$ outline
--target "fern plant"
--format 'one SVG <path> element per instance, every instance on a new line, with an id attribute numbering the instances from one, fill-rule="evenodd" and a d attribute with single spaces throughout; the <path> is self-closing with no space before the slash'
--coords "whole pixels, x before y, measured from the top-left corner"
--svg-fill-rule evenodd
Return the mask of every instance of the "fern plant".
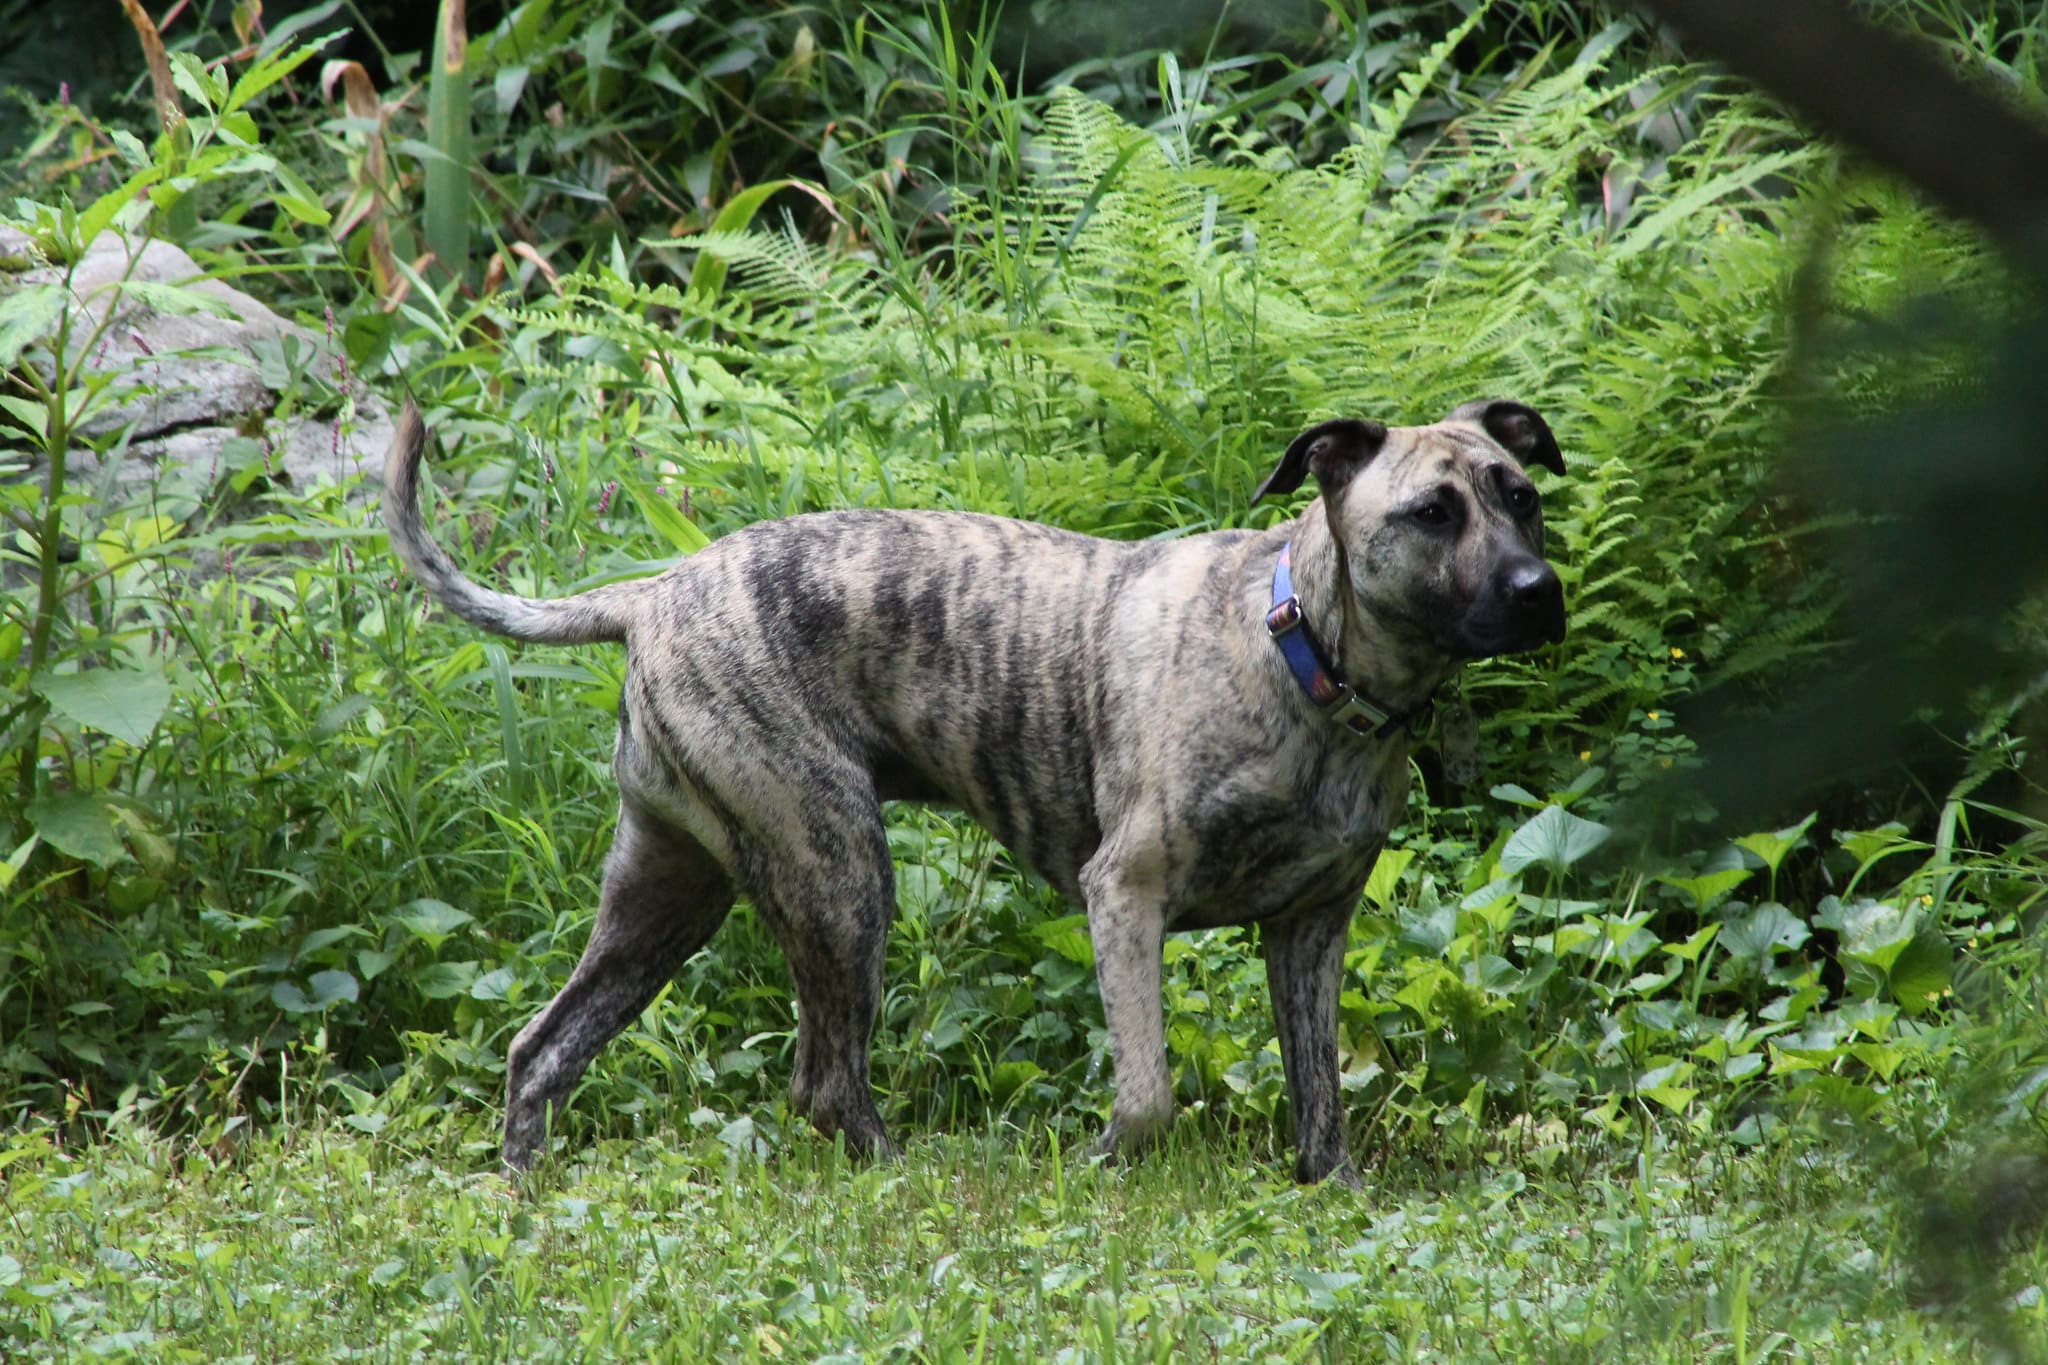
<path id="1" fill-rule="evenodd" d="M 721 291 L 636 287 L 604 267 L 566 277 L 557 299 L 506 310 L 538 382 L 568 388 L 597 369 L 607 390 L 663 413 L 635 430 L 712 520 L 727 524 L 804 507 L 851 503 L 977 507 L 1119 536 L 1165 534 L 1286 514 L 1246 506 L 1246 492 L 1294 430 L 1332 412 L 1426 423 L 1473 396 L 1510 395 L 1536 405 L 1562 436 L 1574 473 L 1549 492 L 1554 551 L 1572 590 L 1574 634 L 1559 650 L 1471 670 L 1470 690 L 1522 755 L 1499 773 L 1538 787 L 1564 785 L 1632 721 L 1727 661 L 1744 677 L 1817 645 L 1828 619 L 1819 597 L 1790 619 L 1778 611 L 1787 584 L 1756 566 L 1791 542 L 1764 484 L 1771 395 L 1788 348 L 1777 305 L 1800 258 L 1787 229 L 1805 209 L 1795 190 L 1830 164 L 1753 101 L 1713 103 L 1692 148 L 1612 215 L 1596 192 L 1601 170 L 1629 161 L 1642 117 L 1596 57 L 1562 68 L 1419 133 L 1408 126 L 1423 100 L 1456 98 L 1439 83 L 1455 31 L 1395 83 L 1344 151 L 1313 167 L 1224 125 L 1205 148 L 1136 128 L 1073 90 L 1054 93 L 1024 136 L 1014 184 L 952 205 L 945 244 L 913 255 L 886 214 L 855 219 L 870 250 L 826 249 L 782 226 L 661 241 L 662 256 L 711 255 L 729 267 Z M 1924 220 L 1889 229 L 1915 240 L 1933 230 Z M 1666 89 L 1690 89 L 1688 72 L 1661 72 Z"/>

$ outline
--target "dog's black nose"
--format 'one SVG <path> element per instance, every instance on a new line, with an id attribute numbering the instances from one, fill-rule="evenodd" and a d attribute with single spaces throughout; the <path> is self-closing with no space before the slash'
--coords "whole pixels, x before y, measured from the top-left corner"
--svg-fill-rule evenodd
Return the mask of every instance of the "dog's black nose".
<path id="1" fill-rule="evenodd" d="M 1543 560 L 1529 559 L 1511 565 L 1505 570 L 1502 592 L 1512 615 L 1524 628 L 1539 633 L 1542 638 L 1558 642 L 1564 638 L 1566 620 L 1560 579 L 1554 569 Z"/>
<path id="2" fill-rule="evenodd" d="M 1508 571 L 1504 594 L 1515 607 L 1522 610 L 1538 610 L 1554 601 L 1561 601 L 1562 593 L 1560 581 L 1555 571 L 1542 561 L 1530 560 L 1514 566 Z"/>

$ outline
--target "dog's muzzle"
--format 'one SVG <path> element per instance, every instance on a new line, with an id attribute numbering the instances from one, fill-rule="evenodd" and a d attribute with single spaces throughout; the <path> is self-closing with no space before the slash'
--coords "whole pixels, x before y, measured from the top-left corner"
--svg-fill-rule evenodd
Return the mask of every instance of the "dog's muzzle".
<path id="1" fill-rule="evenodd" d="M 1528 651 L 1566 638 L 1566 615 L 1561 583 L 1555 569 L 1539 558 L 1528 556 L 1511 559 L 1501 565 L 1453 633 L 1451 644 L 1457 653 L 1477 658 Z"/>

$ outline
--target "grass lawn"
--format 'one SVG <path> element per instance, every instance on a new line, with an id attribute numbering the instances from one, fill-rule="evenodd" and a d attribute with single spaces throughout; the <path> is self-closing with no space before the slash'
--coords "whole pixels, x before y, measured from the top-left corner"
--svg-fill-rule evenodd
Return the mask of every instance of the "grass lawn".
<path id="1" fill-rule="evenodd" d="M 1092 1164 L 1020 1137 L 915 1139 L 902 1163 L 860 1169 L 808 1136 L 763 1159 L 703 1134 L 600 1143 L 543 1173 L 523 1195 L 493 1173 L 485 1143 L 402 1144 L 336 1127 L 269 1131 L 226 1157 L 135 1135 L 71 1154 L 17 1135 L 0 1186 L 0 1355 L 10 1358 L 217 1360 L 407 1359 L 912 1360 L 1857 1360 L 2036 1359 L 2044 1325 L 2037 1290 L 2001 1291 L 1991 1313 L 1930 1308 L 1930 1275 L 1869 1166 L 1824 1144 L 1748 1149 L 1680 1133 L 1597 1155 L 1554 1125 L 1453 1166 L 1396 1153 L 1357 1191 L 1292 1186 L 1280 1165 L 1231 1137 L 1186 1122 L 1169 1148 L 1136 1167 Z"/>

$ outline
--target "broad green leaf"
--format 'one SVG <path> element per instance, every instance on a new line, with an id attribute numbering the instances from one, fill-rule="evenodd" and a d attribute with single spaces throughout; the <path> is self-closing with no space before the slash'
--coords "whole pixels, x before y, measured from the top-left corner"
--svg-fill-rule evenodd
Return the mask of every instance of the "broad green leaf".
<path id="1" fill-rule="evenodd" d="M 1695 1088 L 1665 1085 L 1646 1089 L 1639 1092 L 1644 1098 L 1653 1100 L 1675 1113 L 1684 1113 L 1697 1093 Z"/>
<path id="2" fill-rule="evenodd" d="M 365 931 L 357 925 L 342 925 L 313 930 L 304 936 L 293 954 L 293 962 L 300 962 L 344 939 L 362 935 Z"/>
<path id="3" fill-rule="evenodd" d="M 1924 923 L 1892 961 L 1888 974 L 1888 982 L 1893 997 L 1905 1013 L 1919 1015 L 1935 1005 L 1949 988 L 1953 974 L 1953 951 L 1947 940 L 1932 926 Z"/>
<path id="4" fill-rule="evenodd" d="M 767 1144 L 758 1134 L 752 1117 L 742 1116 L 726 1124 L 717 1135 L 719 1141 L 729 1149 L 765 1158 L 769 1151 Z"/>
<path id="5" fill-rule="evenodd" d="M 1769 1141 L 1784 1125 L 1784 1121 L 1776 1116 L 1767 1112 L 1756 1112 L 1748 1115 L 1732 1130 L 1730 1137 L 1736 1143 L 1745 1146 L 1759 1146 Z"/>
<path id="6" fill-rule="evenodd" d="M 1419 910 L 1402 916 L 1400 942 L 1432 957 L 1442 955 L 1456 936 L 1456 924 L 1458 909 L 1455 905 L 1445 904 Z"/>
<path id="7" fill-rule="evenodd" d="M 443 999 L 466 994 L 478 975 L 478 964 L 472 961 L 430 963 L 411 976 L 411 985 L 424 997 L 430 999 Z"/>
<path id="8" fill-rule="evenodd" d="M 1872 830 L 1837 834 L 1837 841 L 1862 865 L 1867 865 L 1878 857 L 1901 848 L 1909 843 L 1909 832 L 1902 823 L 1891 822 Z"/>
<path id="9" fill-rule="evenodd" d="M 277 177 L 283 188 L 275 202 L 297 220 L 312 226 L 324 226 L 331 221 L 331 215 L 321 203 L 318 193 L 286 165 L 277 162 L 275 169 Z"/>
<path id="10" fill-rule="evenodd" d="M 45 843 L 72 857 L 104 868 L 123 857 L 124 849 L 107 804 L 96 794 L 73 792 L 52 792 L 38 797 L 28 804 L 27 813 L 30 822 Z"/>
<path id="11" fill-rule="evenodd" d="M 1440 963 L 1429 962 L 1417 976 L 1393 995 L 1394 1000 L 1410 1009 L 1426 1027 L 1434 1028 L 1439 1020 L 1434 1004 L 1439 987 L 1447 981 L 1456 981 Z"/>
<path id="12" fill-rule="evenodd" d="M 1666 970 L 1658 972 L 1643 972 L 1631 977 L 1624 987 L 1624 993 L 1641 997 L 1653 997 L 1676 980 L 1684 969 L 1679 961 L 1669 961 Z"/>
<path id="13" fill-rule="evenodd" d="M 1676 877 L 1661 876 L 1655 879 L 1688 895 L 1696 909 L 1706 911 L 1753 874 L 1749 868 L 1734 868 L 1692 877 Z"/>
<path id="14" fill-rule="evenodd" d="M 1859 1120 L 1865 1118 L 1884 1102 L 1885 1095 L 1872 1086 L 1854 1081 L 1843 1075 L 1826 1074 L 1813 1077 L 1803 1089 L 1802 1094 L 1816 1096 L 1833 1102 L 1851 1117 Z"/>
<path id="15" fill-rule="evenodd" d="M 359 997 L 359 987 L 355 977 L 346 971 L 328 970 L 313 974 L 304 990 L 290 980 L 281 980 L 273 986 L 270 999 L 281 1009 L 293 1015 L 318 1012 L 340 1001 L 356 1001 Z"/>
<path id="16" fill-rule="evenodd" d="M 1538 948 L 1544 948 L 1560 957 L 1569 953 L 1583 951 L 1602 937 L 1599 932 L 1591 923 L 1582 920 L 1560 926 L 1553 934 L 1539 936 L 1533 941 Z"/>
<path id="17" fill-rule="evenodd" d="M 709 537 L 665 498 L 657 489 L 643 486 L 636 482 L 628 482 L 626 486 L 648 522 L 683 555 L 692 554 L 709 544 Z"/>
<path id="18" fill-rule="evenodd" d="M 139 748 L 147 742 L 171 700 L 171 685 L 160 671 L 108 668 L 94 668 L 73 673 L 57 674 L 39 671 L 32 686 L 54 709 L 79 724 L 113 736 Z"/>
<path id="19" fill-rule="evenodd" d="M 991 1078 L 990 1087 L 993 1097 L 1000 1102 L 1006 1101 L 1023 1087 L 1043 1077 L 1048 1073 L 1037 1063 L 1029 1060 L 1016 1060 L 998 1063 Z"/>
<path id="20" fill-rule="evenodd" d="M 1094 967 L 1094 954 L 1092 942 L 1087 933 L 1087 923 L 1085 914 L 1076 914 L 1043 922 L 1033 927 L 1033 934 L 1041 944 L 1068 961 L 1090 968 Z"/>
<path id="21" fill-rule="evenodd" d="M 1882 902 L 1866 901 L 1845 910 L 1842 917 L 1841 948 L 1843 955 L 1889 975 L 1891 968 L 1912 941 L 1919 927 L 1920 917 L 1917 909 L 1896 907 Z"/>
<path id="22" fill-rule="evenodd" d="M 173 81 L 180 91 L 210 112 L 216 110 L 228 92 L 225 76 L 212 73 L 203 61 L 190 52 L 174 51 L 169 54 Z"/>
<path id="23" fill-rule="evenodd" d="M 359 997 L 359 987 L 355 977 L 345 970 L 332 969 L 314 973 L 309 980 L 310 994 L 316 1006 L 322 1007 L 338 1001 L 356 1001 Z"/>
<path id="24" fill-rule="evenodd" d="M 1805 944 L 1811 936 L 1807 926 L 1782 905 L 1767 901 L 1748 910 L 1728 915 L 1723 919 L 1719 942 L 1723 950 L 1736 958 L 1761 958 L 1783 951 L 1795 950 Z"/>
<path id="25" fill-rule="evenodd" d="M 1397 890 L 1400 877 L 1416 856 L 1411 849 L 1383 849 L 1377 858 L 1365 888 L 1365 896 L 1383 912 L 1389 909 Z"/>
<path id="26" fill-rule="evenodd" d="M 63 312 L 66 296 L 62 284 L 53 281 L 19 287 L 0 297 L 0 371 L 10 370 L 29 346 L 54 333 Z"/>
<path id="27" fill-rule="evenodd" d="M 1874 1041 L 1882 1041 L 1892 1036 L 1899 1011 L 1896 1005 L 1872 998 L 1865 998 L 1845 1004 L 1836 1013 L 1836 1017 L 1865 1037 Z"/>
<path id="28" fill-rule="evenodd" d="M 472 999 L 491 1001 L 505 1001 L 513 998 L 517 990 L 517 978 L 512 968 L 500 967 L 482 975 L 471 985 L 469 993 Z"/>
<path id="29" fill-rule="evenodd" d="M 1697 961 L 1709 943 L 1713 941 L 1722 927 L 1718 922 L 1705 926 L 1693 933 L 1682 945 L 1664 944 L 1661 950 L 1669 955 L 1684 961 Z"/>
<path id="30" fill-rule="evenodd" d="M 1360 1272 L 1311 1270 L 1306 1268 L 1292 1268 L 1287 1273 L 1306 1292 L 1311 1309 L 1321 1313 L 1329 1313 L 1339 1308 L 1339 1295 L 1361 1282 L 1363 1276 Z"/>
<path id="31" fill-rule="evenodd" d="M 1483 953 L 1465 964 L 1465 982 L 1492 995 L 1508 995 L 1521 981 L 1524 975 L 1521 969 L 1507 959 L 1495 954 Z"/>
<path id="32" fill-rule="evenodd" d="M 766 1055 L 757 1049 L 744 1047 L 721 1052 L 716 1067 L 718 1074 L 744 1077 L 754 1075 L 765 1065 Z"/>
<path id="33" fill-rule="evenodd" d="M 1459 904 L 1460 913 L 1471 915 L 1491 932 L 1497 935 L 1507 930 L 1519 905 L 1519 883 L 1514 877 L 1496 879 L 1463 897 Z"/>
<path id="34" fill-rule="evenodd" d="M 42 841 L 40 835 L 31 833 L 6 859 L 0 861 L 0 892 L 12 884 Z"/>
<path id="35" fill-rule="evenodd" d="M 1501 854 L 1500 868 L 1503 873 L 1513 873 L 1531 865 L 1540 864 L 1559 874 L 1606 842 L 1611 833 L 1608 827 L 1574 815 L 1554 804 L 1537 813 L 1511 835 Z"/>
<path id="36" fill-rule="evenodd" d="M 501 66 L 493 77 L 493 88 L 497 112 L 505 115 L 515 108 L 529 78 L 530 68 L 523 64 Z M 650 67 L 649 75 L 659 85 L 659 80 Z"/>
<path id="37" fill-rule="evenodd" d="M 1894 1045 L 1871 1043 L 1858 1043 L 1849 1045 L 1848 1052 L 1870 1068 L 1882 1081 L 1889 1083 L 1907 1054 L 1905 1049 Z"/>
<path id="38" fill-rule="evenodd" d="M 1787 854 L 1801 842 L 1817 818 L 1816 814 L 1811 814 L 1796 825 L 1774 831 L 1749 834 L 1733 841 L 1737 846 L 1755 854 L 1774 875 Z"/>
<path id="39" fill-rule="evenodd" d="M 423 941 L 437 952 L 442 943 L 459 928 L 474 921 L 471 915 L 435 898 L 421 898 L 402 907 L 393 917 L 414 937 Z"/>
<path id="40" fill-rule="evenodd" d="M 49 437 L 49 408 L 46 403 L 7 395 L 0 395 L 0 408 L 18 421 L 35 439 L 38 445 L 47 446 Z"/>

